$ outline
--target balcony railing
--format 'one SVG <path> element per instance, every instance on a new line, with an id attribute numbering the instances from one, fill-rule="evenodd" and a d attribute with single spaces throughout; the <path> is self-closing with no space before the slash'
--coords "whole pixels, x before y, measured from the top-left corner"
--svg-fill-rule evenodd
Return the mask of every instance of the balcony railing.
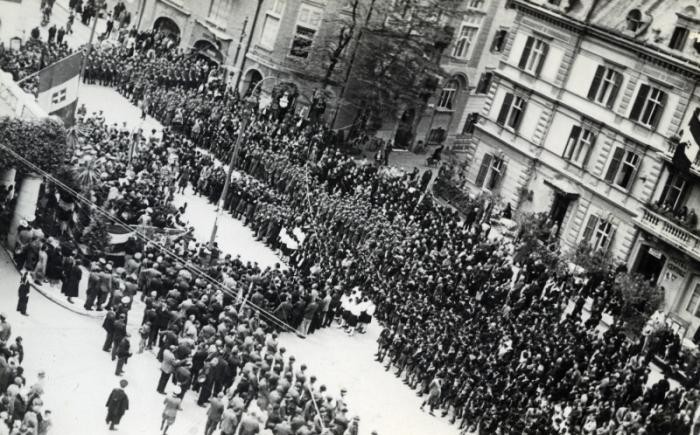
<path id="1" fill-rule="evenodd" d="M 642 215 L 637 218 L 637 222 L 643 229 L 656 236 L 699 261 L 700 261 L 700 237 L 676 224 L 665 217 L 647 208 L 642 208 Z"/>

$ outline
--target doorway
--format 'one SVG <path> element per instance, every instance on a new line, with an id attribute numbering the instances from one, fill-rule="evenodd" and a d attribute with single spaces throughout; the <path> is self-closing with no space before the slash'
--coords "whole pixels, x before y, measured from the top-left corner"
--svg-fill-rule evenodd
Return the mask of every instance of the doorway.
<path id="1" fill-rule="evenodd" d="M 648 245 L 643 245 L 640 250 L 636 267 L 634 272 L 641 274 L 648 280 L 653 283 L 657 282 L 665 263 L 666 257 L 663 252 Z"/>
<path id="2" fill-rule="evenodd" d="M 555 190 L 554 193 L 554 197 L 551 208 L 550 207 L 549 217 L 553 224 L 557 224 L 557 236 L 558 236 L 562 226 L 565 217 L 571 202 L 573 198 L 572 195 Z"/>

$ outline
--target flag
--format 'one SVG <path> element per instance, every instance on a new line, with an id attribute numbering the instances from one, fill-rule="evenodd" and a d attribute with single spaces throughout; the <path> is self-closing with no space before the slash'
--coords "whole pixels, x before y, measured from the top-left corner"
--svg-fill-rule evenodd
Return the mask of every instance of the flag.
<path id="1" fill-rule="evenodd" d="M 38 104 L 51 115 L 55 115 L 61 118 L 64 122 L 66 126 L 72 126 L 75 121 L 74 116 L 77 103 L 77 96 L 82 59 L 82 53 L 78 52 L 54 63 L 45 68 L 39 72 Z"/>
<path id="2" fill-rule="evenodd" d="M 692 113 L 687 125 L 687 129 L 684 129 L 681 133 L 681 142 L 686 142 L 685 153 L 688 158 L 691 162 L 695 162 L 700 151 L 700 107 L 696 107 Z"/>

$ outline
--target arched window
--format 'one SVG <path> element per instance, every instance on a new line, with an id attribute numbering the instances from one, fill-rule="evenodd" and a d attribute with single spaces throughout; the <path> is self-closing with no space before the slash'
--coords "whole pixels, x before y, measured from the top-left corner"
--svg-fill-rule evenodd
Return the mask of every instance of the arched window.
<path id="1" fill-rule="evenodd" d="M 626 21 L 627 25 L 627 29 L 633 32 L 637 32 L 641 28 L 642 24 L 642 16 L 641 12 L 637 9 L 633 9 L 628 13 Z"/>
<path id="2" fill-rule="evenodd" d="M 453 101 L 457 91 L 459 87 L 459 83 L 455 79 L 451 79 L 442 89 L 438 102 L 437 107 L 441 109 L 452 110 L 453 108 Z"/>

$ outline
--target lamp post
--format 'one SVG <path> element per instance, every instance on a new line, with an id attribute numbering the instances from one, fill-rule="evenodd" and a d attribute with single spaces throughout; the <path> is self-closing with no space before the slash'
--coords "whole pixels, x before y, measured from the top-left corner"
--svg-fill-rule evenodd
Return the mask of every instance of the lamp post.
<path id="1" fill-rule="evenodd" d="M 261 84 L 268 79 L 276 79 L 276 77 L 266 77 L 257 83 L 253 89 L 250 96 L 245 99 L 245 104 L 248 106 L 244 108 L 242 123 L 239 129 L 237 137 L 229 164 L 223 189 L 217 205 L 215 220 L 210 239 L 210 244 L 213 244 L 215 240 L 218 228 L 218 220 L 222 212 L 222 205 L 227 196 L 235 163 L 242 143 L 244 133 L 247 130 L 250 119 L 250 114 L 248 113 L 248 109 L 253 109 L 258 100 L 255 96 L 255 94 Z"/>

